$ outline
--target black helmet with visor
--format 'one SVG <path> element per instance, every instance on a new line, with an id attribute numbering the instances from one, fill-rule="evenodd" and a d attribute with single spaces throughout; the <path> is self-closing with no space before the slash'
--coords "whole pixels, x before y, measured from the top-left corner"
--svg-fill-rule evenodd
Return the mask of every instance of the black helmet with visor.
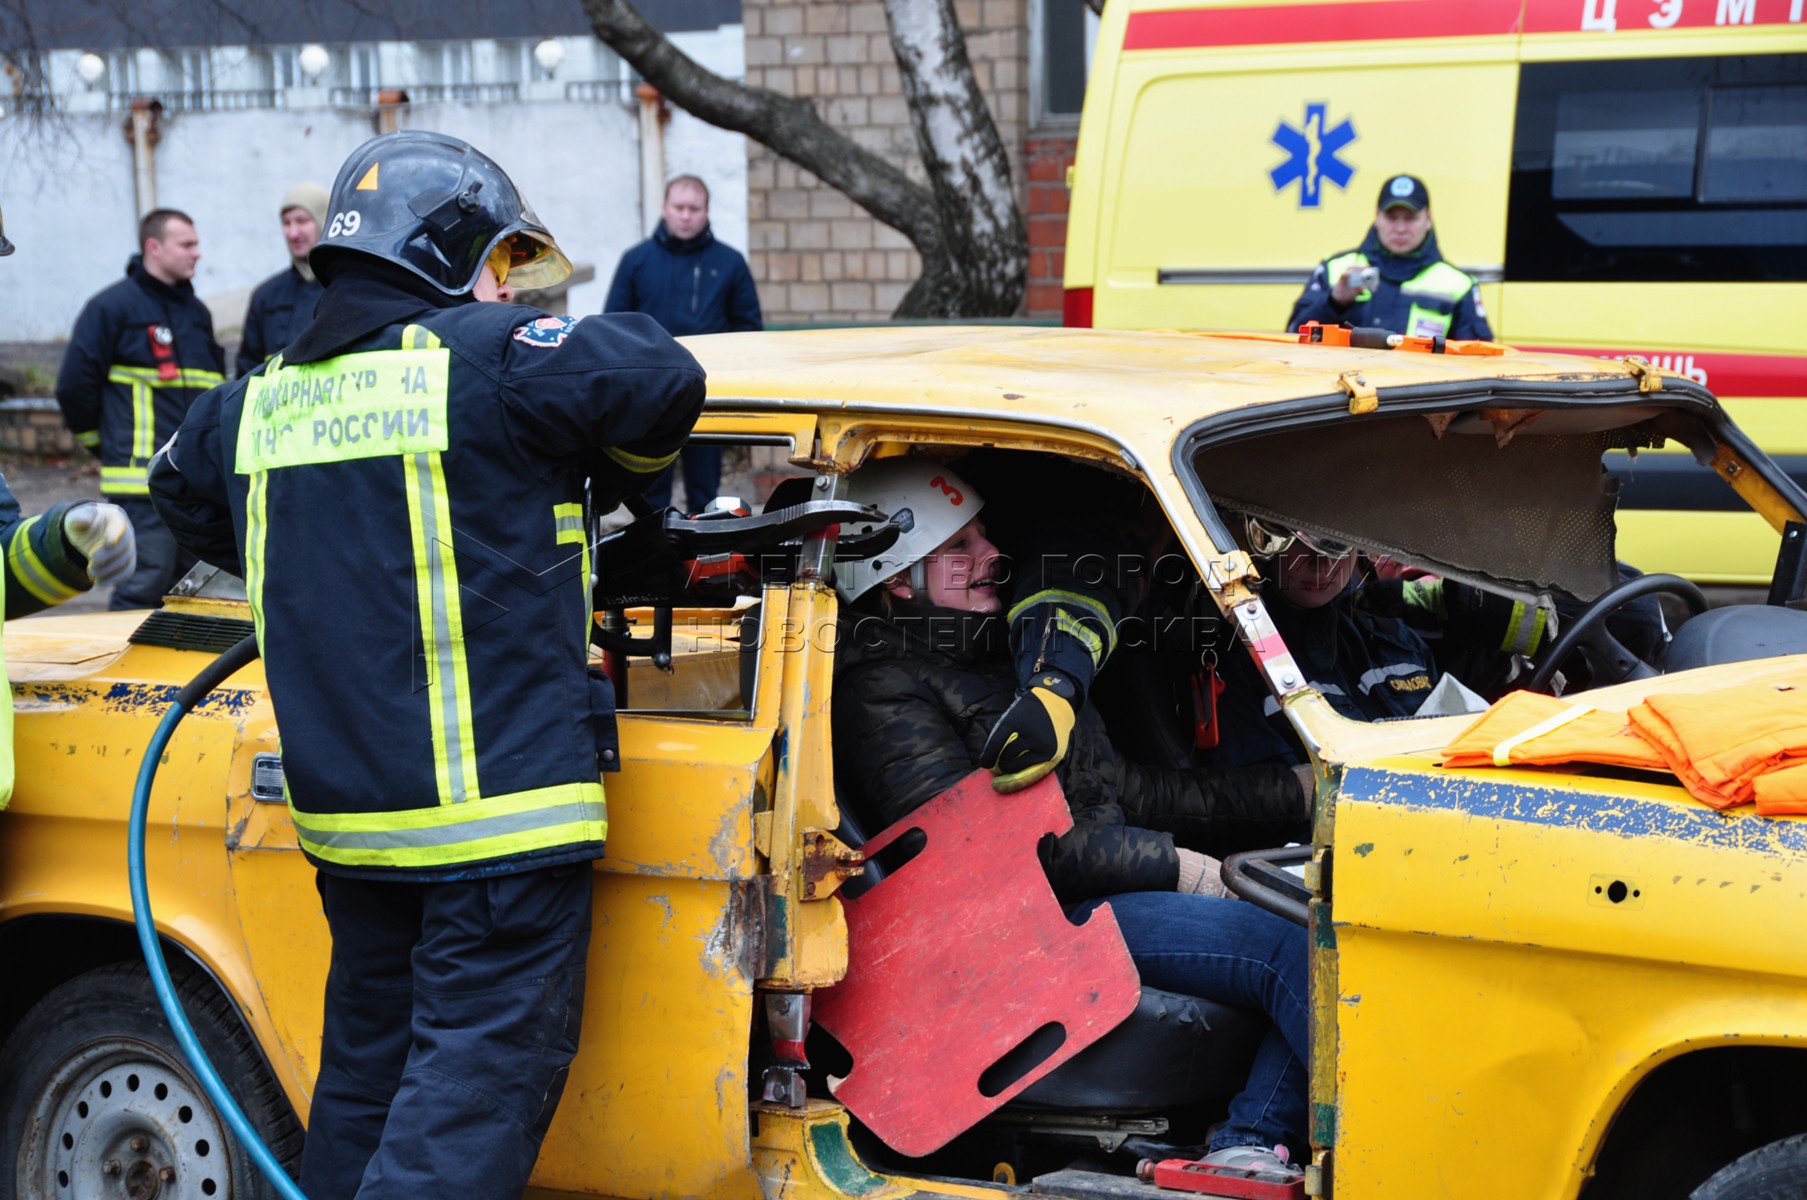
<path id="1" fill-rule="evenodd" d="M 407 130 L 380 135 L 354 151 L 341 168 L 332 189 L 326 224 L 308 262 L 321 281 L 330 284 L 335 265 L 347 254 L 363 254 L 401 266 L 451 296 L 470 293 L 487 263 L 494 263 L 498 280 L 522 289 L 547 288 L 565 280 L 572 265 L 498 164 L 460 139 L 428 131 Z"/>

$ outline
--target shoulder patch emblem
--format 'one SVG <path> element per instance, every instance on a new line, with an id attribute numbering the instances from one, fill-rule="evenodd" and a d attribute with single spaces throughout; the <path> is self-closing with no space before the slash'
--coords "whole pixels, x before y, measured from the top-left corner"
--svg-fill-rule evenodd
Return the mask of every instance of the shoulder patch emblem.
<path id="1" fill-rule="evenodd" d="M 579 318 L 570 316 L 542 317 L 515 329 L 512 334 L 513 339 L 526 345 L 538 348 L 556 348 L 568 338 Z"/>

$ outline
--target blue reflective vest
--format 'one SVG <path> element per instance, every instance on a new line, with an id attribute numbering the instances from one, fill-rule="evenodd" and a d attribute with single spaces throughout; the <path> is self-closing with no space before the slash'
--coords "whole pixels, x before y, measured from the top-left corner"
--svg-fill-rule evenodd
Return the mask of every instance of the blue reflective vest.
<path id="1" fill-rule="evenodd" d="M 1294 306 L 1287 328 L 1290 333 L 1307 321 L 1388 329 L 1395 333 L 1463 339 L 1491 340 L 1493 336 L 1473 278 L 1441 259 L 1434 229 L 1415 253 L 1403 257 L 1386 251 L 1372 228 L 1360 247 L 1320 262 Z M 1380 277 L 1374 289 L 1361 291 L 1350 306 L 1338 307 L 1330 290 L 1349 268 L 1377 266 Z"/>
<path id="2" fill-rule="evenodd" d="M 690 355 L 645 316 L 554 318 L 523 307 L 475 303 L 421 312 L 412 323 L 384 327 L 319 361 L 289 364 L 279 355 L 250 377 L 204 395 L 153 470 L 153 498 L 178 539 L 199 556 L 244 573 L 282 740 L 289 804 L 302 848 L 319 867 L 343 873 L 449 879 L 585 860 L 600 855 L 607 825 L 600 771 L 615 767 L 613 696 L 607 681 L 586 669 L 591 618 L 585 481 L 611 504 L 671 462 L 701 410 L 704 374 Z"/>

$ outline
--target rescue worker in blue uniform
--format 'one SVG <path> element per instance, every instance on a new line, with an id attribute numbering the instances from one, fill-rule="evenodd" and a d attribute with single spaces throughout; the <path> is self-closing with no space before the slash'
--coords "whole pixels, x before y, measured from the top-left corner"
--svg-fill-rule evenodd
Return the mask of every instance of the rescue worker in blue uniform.
<path id="1" fill-rule="evenodd" d="M 1404 619 L 1372 613 L 1357 603 L 1359 589 L 1353 583 L 1359 560 L 1354 549 L 1252 516 L 1242 516 L 1240 531 L 1263 572 L 1263 597 L 1273 621 L 1305 677 L 1340 715 L 1362 722 L 1413 716 L 1439 682 L 1442 674 L 1427 643 Z M 1262 763 L 1305 764 L 1309 757 L 1247 654 L 1239 645 L 1220 655 L 1225 688 L 1217 706 L 1220 739 L 1209 760 L 1220 769 Z"/>
<path id="2" fill-rule="evenodd" d="M 1412 336 L 1491 340 L 1492 333 L 1473 278 L 1442 259 L 1433 227 L 1428 188 L 1417 176 L 1399 175 L 1390 178 L 1380 190 L 1375 221 L 1360 247 L 1320 262 L 1293 309 L 1286 328 L 1292 333 L 1308 321 L 1385 329 Z"/>
<path id="3" fill-rule="evenodd" d="M 4 478 L 0 475 L 0 547 L 5 565 L 0 577 L 5 620 L 22 617 L 70 599 L 95 584 L 108 585 L 130 576 L 135 568 L 135 541 L 132 526 L 122 509 L 113 504 L 91 501 L 58 504 L 28 519 Z M 0 695 L 0 810 L 9 802 L 14 783 L 11 689 Z M 0 258 L 12 255 L 15 248 L 5 235 L 0 217 Z M 0 651 L 0 677 L 5 676 L 4 654 Z"/>
<path id="4" fill-rule="evenodd" d="M 299 183 L 282 197 L 279 218 L 291 261 L 289 267 L 262 282 L 254 291 L 248 305 L 236 360 L 237 374 L 241 378 L 291 342 L 312 320 L 322 289 L 307 260 L 324 224 L 328 193 L 316 183 Z"/>
<path id="5" fill-rule="evenodd" d="M 519 1200 L 564 1087 L 582 1016 L 593 868 L 608 831 L 601 773 L 618 767 L 611 686 L 585 666 L 591 621 L 590 521 L 670 464 L 699 415 L 705 382 L 698 363 L 647 316 L 556 317 L 496 301 L 499 286 L 552 287 L 571 266 L 499 166 L 459 139 L 406 130 L 372 139 L 346 160 L 333 187 L 327 227 L 310 261 L 326 287 L 314 324 L 250 377 L 204 395 L 152 471 L 153 494 L 179 538 L 205 560 L 244 572 L 283 748 L 289 806 L 302 849 L 313 864 L 332 938 L 321 1060 L 299 1179 L 311 1200 L 411 1200 L 435 1196 Z"/>
<path id="6" fill-rule="evenodd" d="M 101 494 L 126 510 L 138 536 L 137 570 L 114 591 L 109 606 L 114 609 L 154 608 L 194 562 L 179 548 L 149 502 L 147 475 L 149 460 L 178 427 L 196 397 L 224 380 L 224 354 L 215 339 L 211 314 L 195 294 L 191 281 L 201 253 L 192 220 L 175 209 L 156 209 L 139 222 L 140 252 L 127 263 L 126 277 L 89 299 L 78 318 L 58 374 L 56 394 L 67 424 L 80 443 L 101 458 Z"/>

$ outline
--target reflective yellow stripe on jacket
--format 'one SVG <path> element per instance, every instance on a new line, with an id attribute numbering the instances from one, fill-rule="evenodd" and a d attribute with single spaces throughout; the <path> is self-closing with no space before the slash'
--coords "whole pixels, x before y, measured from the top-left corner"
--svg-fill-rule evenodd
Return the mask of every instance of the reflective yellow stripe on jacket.
<path id="1" fill-rule="evenodd" d="M 146 464 L 156 451 L 155 392 L 166 389 L 208 389 L 224 383 L 224 376 L 216 372 L 198 369 L 181 369 L 170 379 L 161 378 L 157 369 L 115 364 L 108 369 L 107 381 L 129 387 L 132 403 L 132 434 L 130 454 L 134 464 Z M 148 473 L 143 465 L 103 467 L 101 489 L 104 494 L 148 495 Z M 77 435 L 84 444 L 96 449 L 99 445 L 99 433 Z"/>
<path id="2" fill-rule="evenodd" d="M 32 533 L 44 518 L 41 513 L 23 522 L 16 528 L 6 549 L 7 563 L 12 575 L 33 596 L 48 605 L 55 605 L 78 594 L 80 590 L 67 584 L 55 575 L 43 561 L 32 544 Z M 0 592 L 0 602 L 4 593 Z"/>
<path id="3" fill-rule="evenodd" d="M 481 792 L 451 505 L 441 454 L 449 444 L 447 402 L 450 356 L 430 329 L 407 326 L 401 349 L 346 355 L 320 363 L 285 368 L 278 359 L 248 391 L 237 443 L 237 471 L 251 476 L 247 515 L 247 588 L 261 637 L 264 620 L 267 475 L 306 464 L 384 457 L 396 459 L 403 470 L 426 679 L 418 680 L 429 707 L 438 806 L 367 813 L 318 813 L 289 808 L 304 849 L 321 860 L 349 866 L 441 867 L 606 839 L 606 809 L 602 783 L 581 782 L 494 796 Z M 554 513 L 556 539 L 581 543 L 587 566 L 587 544 L 580 505 L 560 505 Z"/>

